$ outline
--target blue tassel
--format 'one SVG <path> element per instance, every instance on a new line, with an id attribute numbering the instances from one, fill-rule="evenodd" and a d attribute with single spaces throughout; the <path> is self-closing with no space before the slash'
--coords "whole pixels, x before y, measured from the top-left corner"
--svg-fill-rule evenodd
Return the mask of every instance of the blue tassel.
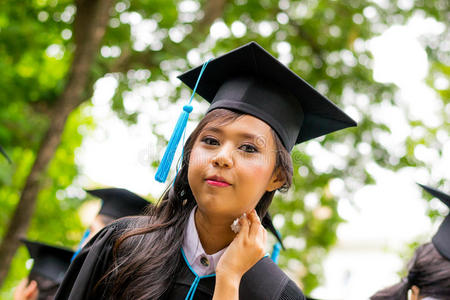
<path id="1" fill-rule="evenodd" d="M 273 247 L 273 251 L 271 257 L 271 259 L 276 263 L 274 264 L 278 264 L 278 260 L 281 248 L 281 245 L 278 241 Z"/>
<path id="2" fill-rule="evenodd" d="M 174 157 L 176 151 L 181 138 L 185 130 L 189 116 L 193 109 L 194 108 L 190 105 L 194 96 L 201 77 L 206 67 L 210 60 L 204 63 L 201 70 L 189 101 L 188 104 L 183 107 L 183 111 L 180 116 L 178 120 L 174 130 L 172 134 L 167 147 L 157 171 L 155 175 L 155 179 L 159 182 L 164 183 L 166 180 L 172 164 Z"/>
<path id="3" fill-rule="evenodd" d="M 82 238 L 78 245 L 77 249 L 74 253 L 71 259 L 71 263 L 72 262 L 82 249 L 82 246 L 83 244 L 86 240 L 90 233 L 90 229 L 87 229 L 84 233 Z"/>
<path id="4" fill-rule="evenodd" d="M 193 108 L 191 105 L 186 105 L 183 107 L 183 111 L 180 116 L 170 139 L 166 150 L 156 173 L 155 178 L 158 182 L 164 183 L 167 178 L 169 172 L 173 161 L 174 156 L 178 146 L 180 140 L 185 129 L 189 117 L 189 113 L 192 112 Z"/>

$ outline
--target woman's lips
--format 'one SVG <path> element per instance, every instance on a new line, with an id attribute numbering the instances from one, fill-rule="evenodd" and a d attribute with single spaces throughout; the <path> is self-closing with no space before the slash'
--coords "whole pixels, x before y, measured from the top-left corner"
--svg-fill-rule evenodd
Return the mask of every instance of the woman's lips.
<path id="1" fill-rule="evenodd" d="M 230 186 L 230 184 L 226 182 L 218 181 L 210 179 L 206 179 L 206 182 L 210 185 L 218 187 L 225 187 Z"/>

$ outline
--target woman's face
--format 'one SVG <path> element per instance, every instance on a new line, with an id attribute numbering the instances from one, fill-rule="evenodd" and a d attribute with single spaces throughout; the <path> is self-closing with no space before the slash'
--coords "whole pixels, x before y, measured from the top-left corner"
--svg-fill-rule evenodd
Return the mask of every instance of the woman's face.
<path id="1" fill-rule="evenodd" d="M 264 122 L 250 115 L 244 115 L 234 121 L 220 126 L 216 125 L 212 122 L 206 125 L 195 141 L 190 155 L 188 173 L 188 179 L 190 187 L 200 209 L 212 216 L 220 216 L 234 219 L 255 207 L 259 200 L 265 192 L 274 190 L 282 186 L 274 169 L 276 160 L 276 148 L 273 138 L 271 128 Z"/>

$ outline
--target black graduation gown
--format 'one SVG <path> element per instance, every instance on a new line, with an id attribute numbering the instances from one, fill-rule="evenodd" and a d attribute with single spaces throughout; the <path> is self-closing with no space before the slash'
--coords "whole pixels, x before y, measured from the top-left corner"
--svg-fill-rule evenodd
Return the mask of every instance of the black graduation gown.
<path id="1" fill-rule="evenodd" d="M 119 235 L 126 227 L 129 222 L 124 218 L 104 228 L 85 246 L 72 263 L 56 295 L 55 300 L 73 300 L 100 299 L 104 298 L 102 289 L 98 289 L 94 294 L 93 289 L 108 269 L 112 260 L 112 252 L 114 243 Z M 304 295 L 294 282 L 288 278 L 270 258 L 265 257 L 257 263 L 242 277 L 239 289 L 239 298 L 253 300 L 305 300 Z M 215 285 L 215 276 L 197 279 L 185 260 L 182 260 L 182 265 L 170 290 L 164 294 L 163 300 L 186 299 L 192 285 L 199 281 L 192 299 L 199 300 L 212 299 Z"/>

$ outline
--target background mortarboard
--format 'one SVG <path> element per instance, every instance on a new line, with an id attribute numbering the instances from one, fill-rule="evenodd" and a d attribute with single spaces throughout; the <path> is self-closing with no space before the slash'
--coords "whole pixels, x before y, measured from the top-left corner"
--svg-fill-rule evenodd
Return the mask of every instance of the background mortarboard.
<path id="1" fill-rule="evenodd" d="M 251 42 L 210 61 L 206 68 L 197 88 L 197 93 L 211 104 L 209 111 L 218 108 L 225 108 L 240 111 L 254 116 L 266 122 L 276 131 L 287 150 L 290 151 L 294 145 L 319 136 L 351 126 L 356 126 L 356 122 L 347 115 L 331 102 L 255 42 Z M 181 74 L 178 78 L 193 90 L 203 66 L 200 66 Z"/>
<path id="2" fill-rule="evenodd" d="M 45 277 L 57 283 L 61 283 L 68 268 L 72 257 L 74 253 L 72 250 L 64 248 L 52 246 L 47 244 L 23 239 L 20 240 L 26 245 L 31 257 L 35 261 L 29 275 L 37 274 Z"/>
<path id="3" fill-rule="evenodd" d="M 99 214 L 106 215 L 112 217 L 116 219 L 127 216 L 139 215 L 143 213 L 145 208 L 150 202 L 139 196 L 125 189 L 119 188 L 105 188 L 107 189 L 85 190 L 90 194 L 103 200 L 103 202 Z"/>
<path id="4" fill-rule="evenodd" d="M 440 254 L 448 260 L 450 260 L 450 213 L 444 219 L 439 228 L 436 234 L 433 236 L 432 241 L 433 244 Z M 440 191 L 430 187 L 420 184 L 419 184 L 423 189 L 433 196 L 437 198 L 443 202 L 446 206 L 450 208 L 450 196 Z"/>

